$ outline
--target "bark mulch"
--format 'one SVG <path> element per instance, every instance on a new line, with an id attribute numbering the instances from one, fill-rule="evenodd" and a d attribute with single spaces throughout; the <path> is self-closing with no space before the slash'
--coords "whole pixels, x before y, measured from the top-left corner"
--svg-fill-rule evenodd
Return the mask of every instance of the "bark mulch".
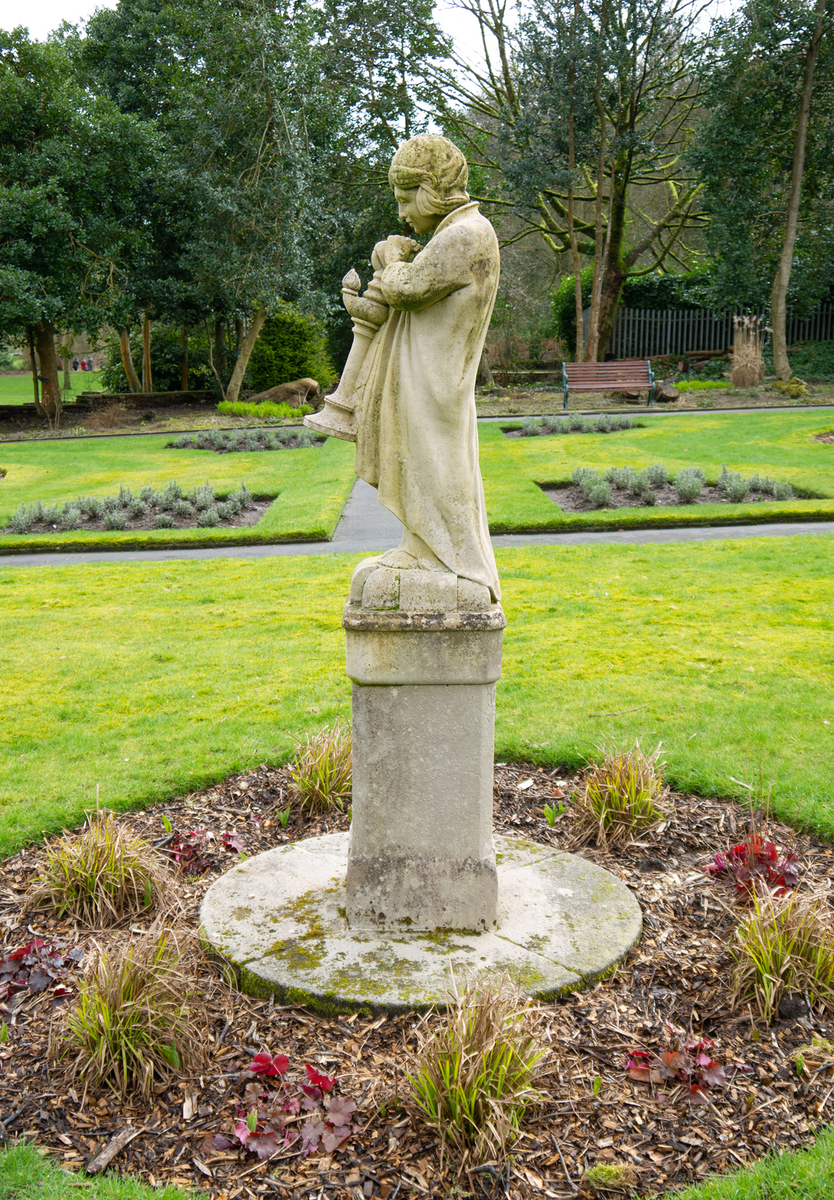
<path id="1" fill-rule="evenodd" d="M 114 1166 L 148 1182 L 202 1188 L 217 1200 L 256 1196 L 341 1198 L 450 1196 L 571 1197 L 591 1194 L 582 1176 L 594 1164 L 621 1165 L 638 1193 L 662 1192 L 745 1164 L 776 1147 L 802 1147 L 830 1114 L 834 1066 L 815 1064 L 799 1079 L 792 1054 L 815 1033 L 831 1038 L 830 1023 L 801 1002 L 769 1028 L 749 1011 L 731 1011 L 729 1000 L 733 930 L 743 912 L 732 891 L 703 873 L 703 866 L 747 830 L 749 811 L 733 803 L 675 794 L 673 814 L 658 828 L 618 854 L 587 847 L 581 852 L 627 881 L 644 912 L 644 935 L 620 969 L 592 988 L 538 1007 L 536 1020 L 549 1052 L 543 1105 L 528 1113 L 509 1160 L 457 1180 L 448 1154 L 442 1166 L 438 1142 L 399 1102 L 406 1093 L 407 1051 L 413 1044 L 418 1017 L 318 1016 L 307 1010 L 246 997 L 218 982 L 208 961 L 199 988 L 208 997 L 213 1035 L 209 1071 L 155 1094 L 152 1103 L 122 1102 L 110 1094 L 81 1099 L 46 1062 L 47 1039 L 56 1007 L 72 1001 L 81 967 L 70 961 L 59 984 L 13 991 L 0 1007 L 8 1038 L 0 1042 L 0 1127 L 5 1135 L 32 1137 L 68 1168 L 80 1168 L 125 1127 L 136 1132 L 114 1160 Z M 301 821 L 294 813 L 285 830 L 277 816 L 287 803 L 287 771 L 262 766 L 212 788 L 120 819 L 165 852 L 170 840 L 162 816 L 180 833 L 203 827 L 212 836 L 199 851 L 207 860 L 203 875 L 181 875 L 179 887 L 188 920 L 196 920 L 200 899 L 209 883 L 236 860 L 238 851 L 224 846 L 224 832 L 249 855 L 278 844 L 347 827 L 345 815 Z M 262 1163 L 234 1140 L 234 1124 L 254 1053 L 287 1054 L 293 1080 L 309 1065 L 337 1079 L 336 1092 L 357 1102 L 356 1131 L 340 1152 L 302 1157 L 295 1149 Z M 495 772 L 495 831 L 569 849 L 573 833 L 570 776 L 528 766 L 497 764 Z M 708 1104 L 691 1105 L 673 1083 L 654 1087 L 628 1077 L 624 1060 L 633 1049 L 662 1050 L 674 1043 L 668 1024 L 716 1043 L 710 1055 L 726 1068 L 727 1086 L 708 1088 Z M 92 935 L 69 921 L 21 914 L 20 898 L 43 853 L 35 846 L 6 861 L 0 870 L 0 960 L 36 936 L 83 947 Z M 834 849 L 772 823 L 769 830 L 777 844 L 795 846 L 803 862 L 802 888 L 827 886 L 834 866 Z M 543 805 L 566 806 L 549 826 Z M 231 1144 L 217 1148 L 214 1135 L 226 1135 Z"/>

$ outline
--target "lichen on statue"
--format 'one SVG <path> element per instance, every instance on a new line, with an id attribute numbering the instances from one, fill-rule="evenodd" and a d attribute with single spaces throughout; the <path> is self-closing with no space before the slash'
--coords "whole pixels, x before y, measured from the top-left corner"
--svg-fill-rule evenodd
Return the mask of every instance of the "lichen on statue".
<path id="1" fill-rule="evenodd" d="M 432 234 L 430 241 L 415 254 L 412 240 L 397 235 L 378 243 L 373 252 L 374 282 L 391 311 L 375 335 L 359 372 L 356 474 L 377 488 L 379 501 L 399 518 L 405 531 L 401 546 L 381 557 L 380 566 L 444 570 L 488 587 L 495 603 L 500 599 L 499 581 L 489 534 L 478 457 L 475 379 L 497 292 L 500 266 L 496 232 L 467 194 L 468 168 L 464 156 L 447 138 L 421 134 L 399 147 L 388 173 L 401 216 L 417 234 Z"/>

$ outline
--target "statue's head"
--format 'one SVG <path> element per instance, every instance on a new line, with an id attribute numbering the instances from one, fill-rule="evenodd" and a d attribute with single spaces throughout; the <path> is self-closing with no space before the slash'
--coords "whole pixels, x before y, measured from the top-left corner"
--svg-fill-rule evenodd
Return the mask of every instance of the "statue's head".
<path id="1" fill-rule="evenodd" d="M 409 222 L 417 232 L 429 232 L 449 213 L 469 202 L 467 190 L 468 168 L 464 154 L 448 139 L 439 135 L 423 134 L 412 138 L 399 147 L 389 168 L 389 180 L 400 206 L 400 215 Z"/>

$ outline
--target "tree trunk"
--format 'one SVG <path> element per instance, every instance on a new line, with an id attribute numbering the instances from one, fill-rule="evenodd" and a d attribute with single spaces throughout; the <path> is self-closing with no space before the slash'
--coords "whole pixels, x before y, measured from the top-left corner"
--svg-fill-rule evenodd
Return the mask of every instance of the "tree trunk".
<path id="1" fill-rule="evenodd" d="M 62 371 L 63 375 L 62 388 L 63 394 L 68 395 L 72 389 L 71 378 L 71 360 L 67 357 L 62 357 Z"/>
<path id="2" fill-rule="evenodd" d="M 225 377 L 226 371 L 226 361 L 227 357 L 226 350 L 225 328 L 223 318 L 215 319 L 214 334 L 214 356 L 215 370 L 221 377 Z"/>
<path id="3" fill-rule="evenodd" d="M 575 361 L 582 362 L 584 354 L 584 334 L 583 305 L 580 258 L 578 248 L 575 223 L 575 202 L 573 182 L 573 175 L 575 168 L 575 75 L 576 71 L 575 60 L 571 58 L 569 73 L 570 105 L 569 110 L 569 170 L 571 174 L 571 181 L 568 191 L 567 215 L 568 231 L 574 275 L 576 330 Z M 571 28 L 573 46 L 575 50 L 575 24 L 579 6 L 576 0 L 573 20 Z"/>
<path id="4" fill-rule="evenodd" d="M 476 385 L 483 388 L 487 389 L 494 386 L 494 381 L 490 365 L 486 346 L 483 347 L 476 376 Z"/>
<path id="5" fill-rule="evenodd" d="M 599 320 L 602 293 L 603 267 L 607 251 L 610 226 L 610 210 L 606 229 L 604 234 L 602 216 L 607 145 L 607 119 L 602 97 L 603 71 L 602 57 L 598 52 L 596 67 L 596 77 L 594 89 L 594 100 L 599 122 L 600 140 L 597 163 L 597 172 L 594 216 L 595 246 L 589 322 L 588 340 L 585 349 L 585 361 L 597 361 L 598 355 L 600 324 Z M 604 37 L 607 28 L 607 1 L 603 0 L 600 11 L 600 31 Z"/>
<path id="6" fill-rule="evenodd" d="M 787 208 L 785 232 L 779 266 L 773 285 L 771 301 L 771 318 L 775 374 L 786 383 L 791 379 L 791 369 L 787 354 L 786 323 L 786 296 L 790 281 L 797 230 L 814 72 L 822 40 L 826 5 L 826 0 L 816 0 L 816 25 L 805 55 L 805 69 L 795 136 L 791 172 L 791 181 Z"/>
<path id="7" fill-rule="evenodd" d="M 121 356 L 123 366 L 130 390 L 135 394 L 140 393 L 142 389 L 135 369 L 130 346 L 128 329 L 124 328 L 118 331 Z"/>
<path id="8" fill-rule="evenodd" d="M 257 313 L 250 326 L 242 345 L 225 395 L 226 399 L 233 402 L 237 400 L 251 354 L 268 314 L 266 309 L 260 309 Z"/>
<path id="9" fill-rule="evenodd" d="M 42 320 L 35 326 L 34 331 L 40 377 L 42 386 L 41 401 L 48 417 L 54 417 L 57 426 L 61 410 L 61 395 L 58 362 L 55 346 L 55 327 L 50 321 Z"/>
<path id="10" fill-rule="evenodd" d="M 34 332 L 32 326 L 27 326 L 27 336 L 30 358 L 35 407 L 39 416 L 46 416 L 46 413 L 41 403 L 37 360 L 35 351 Z"/>
<path id="11" fill-rule="evenodd" d="M 153 391 L 151 360 L 151 333 L 150 310 L 145 308 L 143 318 L 142 336 L 143 342 L 142 375 L 142 391 L 147 394 Z"/>
<path id="12" fill-rule="evenodd" d="M 181 350 L 180 379 L 180 391 L 188 391 L 189 377 L 189 359 L 188 332 L 187 328 L 183 326 L 181 330 L 180 340 Z"/>
<path id="13" fill-rule="evenodd" d="M 623 258 L 626 218 L 627 168 L 622 166 L 612 172 L 612 192 L 607 234 L 605 260 L 599 307 L 597 361 L 604 360 L 613 330 L 622 290 L 627 274 Z"/>

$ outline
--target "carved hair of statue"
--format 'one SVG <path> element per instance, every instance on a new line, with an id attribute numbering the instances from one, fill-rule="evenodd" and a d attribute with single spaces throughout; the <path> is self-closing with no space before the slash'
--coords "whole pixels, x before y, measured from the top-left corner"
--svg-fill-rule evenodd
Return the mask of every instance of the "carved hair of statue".
<path id="1" fill-rule="evenodd" d="M 421 215 L 445 215 L 469 202 L 470 198 L 466 190 L 468 181 L 468 167 L 464 154 L 448 139 L 438 135 L 422 134 L 414 137 L 399 147 L 392 161 L 388 176 L 391 186 L 407 191 L 418 188 L 416 203 Z"/>

